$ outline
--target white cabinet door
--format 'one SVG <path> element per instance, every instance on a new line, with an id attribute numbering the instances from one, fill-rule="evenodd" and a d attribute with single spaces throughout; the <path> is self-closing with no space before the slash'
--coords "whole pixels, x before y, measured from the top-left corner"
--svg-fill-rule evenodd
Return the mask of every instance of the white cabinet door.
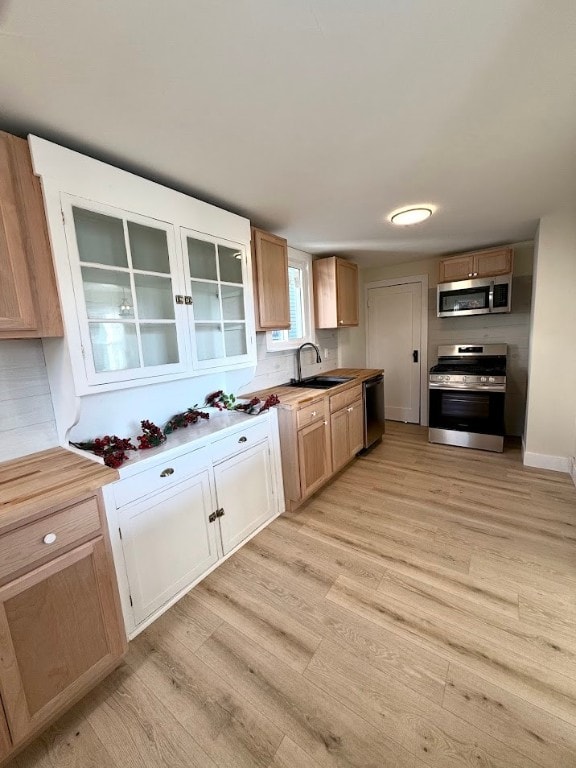
<path id="1" fill-rule="evenodd" d="M 187 309 L 183 292 L 182 270 L 177 254 L 173 228 L 171 224 L 66 195 L 62 195 L 61 200 L 67 239 L 87 385 L 92 386 L 183 373 L 189 366 Z"/>
<path id="2" fill-rule="evenodd" d="M 216 542 L 216 525 L 209 522 L 209 517 L 214 508 L 211 497 L 209 471 L 205 470 L 166 491 L 122 509 L 119 517 L 123 548 L 135 624 L 140 623 L 205 572 L 218 558 Z"/>
<path id="3" fill-rule="evenodd" d="M 269 442 L 265 441 L 214 466 L 218 507 L 224 513 L 219 519 L 221 530 L 223 553 L 228 553 L 274 514 L 274 504 Z"/>
<path id="4" fill-rule="evenodd" d="M 187 297 L 191 304 L 193 329 L 192 342 L 194 369 L 232 368 L 246 365 L 254 356 L 253 311 L 251 292 L 248 288 L 247 255 L 243 245 L 191 231 L 181 229 Z"/>

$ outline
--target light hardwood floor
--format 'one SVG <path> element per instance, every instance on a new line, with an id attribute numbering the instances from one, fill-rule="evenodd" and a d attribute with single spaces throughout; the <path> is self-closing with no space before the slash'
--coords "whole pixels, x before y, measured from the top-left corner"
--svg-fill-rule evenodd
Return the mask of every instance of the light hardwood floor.
<path id="1" fill-rule="evenodd" d="M 567 475 L 523 468 L 517 448 L 500 455 L 427 444 L 423 428 L 389 423 L 383 445 L 357 461 L 299 511 L 274 522 L 132 643 L 125 664 L 12 763 L 19 768 L 148 768 L 165 767 L 306 768 L 352 766 L 356 768 L 490 766 L 505 768 L 566 768 L 576 765 L 576 489 Z"/>

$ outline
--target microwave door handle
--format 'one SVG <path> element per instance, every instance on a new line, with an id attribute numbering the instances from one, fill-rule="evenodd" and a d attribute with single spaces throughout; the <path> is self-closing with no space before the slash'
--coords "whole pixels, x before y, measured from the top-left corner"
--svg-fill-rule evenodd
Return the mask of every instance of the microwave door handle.
<path id="1" fill-rule="evenodd" d="M 490 283 L 488 299 L 489 299 L 489 312 L 493 312 L 494 306 L 494 281 L 491 281 Z"/>

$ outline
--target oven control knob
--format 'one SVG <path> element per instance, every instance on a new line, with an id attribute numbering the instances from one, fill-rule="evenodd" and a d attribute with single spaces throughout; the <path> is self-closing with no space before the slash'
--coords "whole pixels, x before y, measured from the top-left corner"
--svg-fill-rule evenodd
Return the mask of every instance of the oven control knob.
<path id="1" fill-rule="evenodd" d="M 467 380 L 467 377 L 465 376 L 466 375 L 462 376 L 462 381 L 464 384 Z"/>
<path id="2" fill-rule="evenodd" d="M 487 382 L 487 377 L 483 376 L 480 379 L 481 382 L 483 383 Z"/>
<path id="3" fill-rule="evenodd" d="M 446 381 L 450 381 L 451 376 L 450 378 L 450 376 L 445 376 L 444 379 Z"/>
<path id="4" fill-rule="evenodd" d="M 489 377 L 488 381 L 491 383 L 494 383 L 495 382 L 495 378 L 493 377 Z"/>

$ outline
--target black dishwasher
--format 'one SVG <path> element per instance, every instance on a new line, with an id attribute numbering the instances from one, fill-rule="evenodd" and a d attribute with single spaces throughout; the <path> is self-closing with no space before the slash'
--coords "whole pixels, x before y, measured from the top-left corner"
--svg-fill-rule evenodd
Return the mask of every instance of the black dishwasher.
<path id="1" fill-rule="evenodd" d="M 381 440 L 384 432 L 385 421 L 384 398 L 384 376 L 381 374 L 368 379 L 363 382 L 364 420 L 364 447 L 363 451 L 365 451 Z"/>

